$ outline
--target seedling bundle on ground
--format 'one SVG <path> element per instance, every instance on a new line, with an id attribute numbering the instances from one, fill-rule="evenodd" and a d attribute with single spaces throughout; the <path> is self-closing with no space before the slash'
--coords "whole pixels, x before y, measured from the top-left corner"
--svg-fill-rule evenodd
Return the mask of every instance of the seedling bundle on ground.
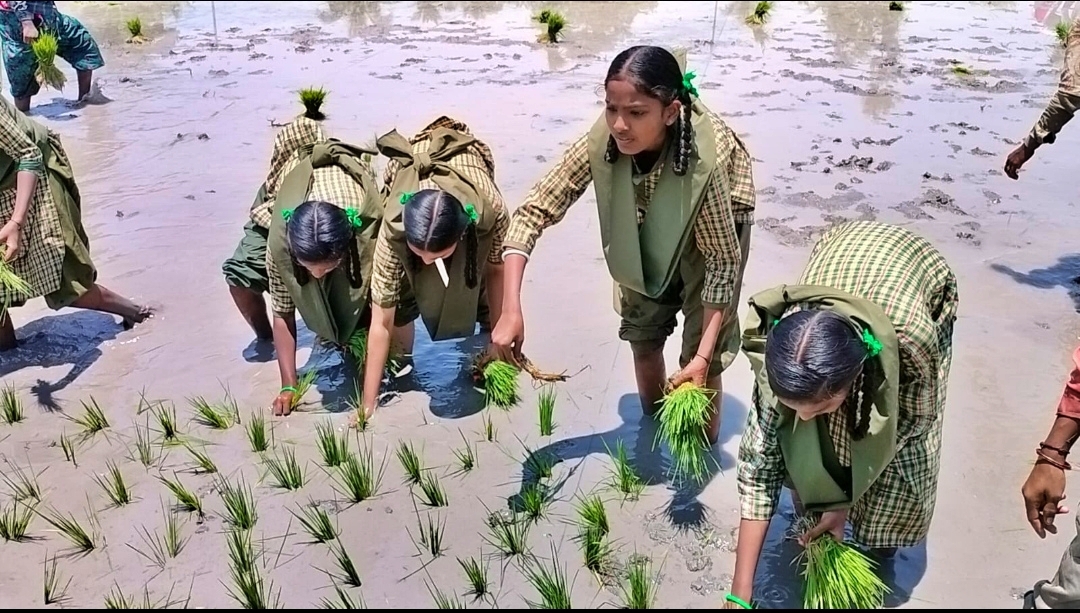
<path id="1" fill-rule="evenodd" d="M 66 82 L 66 78 L 55 62 L 59 48 L 59 42 L 56 36 L 50 32 L 40 31 L 38 37 L 30 45 L 36 61 L 37 67 L 35 75 L 37 80 L 40 85 L 58 90 L 62 90 Z"/>
<path id="2" fill-rule="evenodd" d="M 708 472 L 708 459 L 711 448 L 708 439 L 706 429 L 712 413 L 714 392 L 688 382 L 671 391 L 663 398 L 658 416 L 660 424 L 656 439 L 668 447 L 673 460 L 671 469 L 674 480 L 689 477 L 701 484 Z"/>
<path id="3" fill-rule="evenodd" d="M 317 121 L 325 119 L 325 114 L 320 110 L 328 93 L 324 88 L 308 87 L 300 90 L 299 97 L 304 109 L 304 117 Z M 366 331 L 356 333 L 350 341 L 348 349 L 353 356 L 357 357 L 357 350 L 364 350 L 359 355 L 358 361 L 362 363 L 366 354 Z"/>
<path id="4" fill-rule="evenodd" d="M 773 2 L 763 0 L 758 2 L 753 10 L 746 18 L 746 23 L 750 25 L 754 25 L 758 26 L 762 25 L 768 21 L 773 6 Z"/>
<path id="5" fill-rule="evenodd" d="M 143 44 L 150 41 L 143 33 L 143 26 L 140 18 L 136 16 L 129 19 L 125 22 L 125 26 L 130 36 L 127 42 L 131 44 Z"/>
<path id="6" fill-rule="evenodd" d="M 1062 47 L 1066 46 L 1068 38 L 1073 26 L 1073 23 L 1068 21 L 1061 21 L 1056 24 L 1055 31 L 1056 36 Z"/>
<path id="7" fill-rule="evenodd" d="M 890 590 L 875 573 L 876 564 L 865 554 L 849 544 L 838 541 L 827 533 L 809 542 L 800 557 L 803 563 L 804 593 L 804 609 L 877 609 L 883 606 L 885 596 Z M 801 535 L 812 528 L 816 521 L 805 516 L 796 527 L 796 532 Z"/>
<path id="8" fill-rule="evenodd" d="M 891 1 L 889 4 L 889 11 L 903 11 L 904 7 L 903 2 L 895 1 Z"/>
<path id="9" fill-rule="evenodd" d="M 562 14 L 552 10 L 546 9 L 541 11 L 533 18 L 539 23 L 544 26 L 545 30 L 539 37 L 539 42 L 549 43 L 553 44 L 558 43 L 562 32 L 566 25 L 566 20 Z"/>
<path id="10" fill-rule="evenodd" d="M 519 402 L 519 389 L 518 376 L 520 372 L 518 368 L 512 364 L 499 360 L 492 360 L 482 367 L 479 378 L 484 389 L 487 406 L 494 406 L 505 410 L 511 408 Z"/>

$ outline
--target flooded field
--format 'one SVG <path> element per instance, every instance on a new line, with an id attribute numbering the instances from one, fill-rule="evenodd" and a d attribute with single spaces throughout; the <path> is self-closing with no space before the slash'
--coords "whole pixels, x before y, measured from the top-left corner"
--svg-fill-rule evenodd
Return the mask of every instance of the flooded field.
<path id="1" fill-rule="evenodd" d="M 534 390 L 510 413 L 485 411 L 465 367 L 483 342 L 417 343 L 415 369 L 357 442 L 385 472 L 380 495 L 355 505 L 344 499 L 316 447 L 316 426 L 327 423 L 345 433 L 353 381 L 340 362 L 302 333 L 299 364 L 319 373 L 306 411 L 271 422 L 274 458 L 294 449 L 307 478 L 298 492 L 277 489 L 244 433 L 255 413 L 266 411 L 279 386 L 276 362 L 257 348 L 229 296 L 219 268 L 239 240 L 253 194 L 265 175 L 276 127 L 299 112 L 295 91 L 310 85 L 327 87 L 327 129 L 336 137 L 365 144 L 393 128 L 411 134 L 443 113 L 465 121 L 495 152 L 498 184 L 513 207 L 603 108 L 599 87 L 611 58 L 630 44 L 685 46 L 704 101 L 742 135 L 755 161 L 758 218 L 742 296 L 797 278 L 816 236 L 846 218 L 899 222 L 933 240 L 958 274 L 961 292 L 937 512 L 927 545 L 902 552 L 883 572 L 893 586 L 890 607 L 1020 607 L 1017 595 L 1054 572 L 1071 530 L 1040 542 L 1025 521 L 1019 489 L 1052 416 L 1080 325 L 1076 160 L 1080 159 L 1080 126 L 1067 126 L 1058 143 L 1041 149 L 1015 183 L 1000 171 L 1006 155 L 1030 129 L 1055 87 L 1063 55 L 1052 28 L 1072 3 L 912 2 L 896 13 L 884 2 L 782 2 L 762 29 L 744 24 L 753 2 L 492 2 L 60 2 L 95 33 L 106 59 L 94 104 L 73 110 L 53 91 L 36 96 L 31 113 L 62 135 L 82 190 L 86 225 L 101 278 L 114 290 L 160 308 L 155 320 L 128 333 L 105 314 L 46 310 L 41 300 L 12 312 L 22 348 L 0 356 L 0 378 L 17 386 L 28 406 L 25 422 L 0 428 L 1 473 L 37 475 L 44 513 L 55 510 L 94 528 L 99 546 L 87 555 L 71 555 L 70 543 L 34 516 L 28 543 L 0 542 L 0 606 L 43 606 L 42 579 L 55 567 L 67 606 L 101 607 L 110 593 L 163 606 L 233 607 L 221 477 L 251 485 L 259 517 L 252 532 L 266 585 L 285 607 L 302 608 L 337 599 L 335 584 L 370 607 L 430 608 L 434 592 L 458 596 L 472 608 L 520 608 L 537 599 L 518 557 L 503 558 L 492 544 L 490 517 L 516 503 L 528 450 L 555 458 L 553 503 L 527 534 L 527 545 L 549 566 L 553 546 L 569 579 L 575 609 L 618 605 L 627 562 L 648 555 L 659 578 L 657 608 L 716 608 L 731 582 L 738 508 L 734 466 L 752 381 L 743 357 L 725 375 L 725 405 L 717 472 L 703 488 L 674 487 L 637 402 L 629 347 L 619 340 L 591 193 L 541 241 L 526 275 L 527 354 L 545 369 L 577 374 L 559 387 L 554 436 L 539 437 Z M 758 599 L 769 608 L 800 604 L 796 546 L 782 541 L 787 521 L 776 521 L 759 572 Z M 614 555 L 600 574 L 585 568 L 573 525 L 578 498 L 593 492 L 605 499 Z M 141 396 L 173 402 L 187 446 L 212 458 L 220 475 L 198 474 L 185 446 L 152 446 L 151 468 L 139 462 L 139 437 L 160 438 L 153 411 L 139 412 Z M 441 480 L 450 504 L 430 510 L 413 497 L 394 451 L 408 440 Z M 165 532 L 172 497 L 160 477 L 180 481 L 201 498 L 205 514 L 180 513 L 183 551 L 158 561 L 150 546 Z M 637 501 L 625 501 L 608 488 L 612 451 L 620 442 L 650 484 Z M 244 423 L 219 432 L 193 421 L 189 397 L 220 400 L 228 387 Z M 313 543 L 297 517 L 310 502 L 328 513 L 340 530 L 339 547 Z M 68 462 L 60 438 L 75 438 L 92 397 L 111 425 L 84 442 Z M 540 45 L 533 13 L 552 6 L 569 22 L 560 45 Z M 132 489 L 133 502 L 114 509 L 97 482 L 113 461 Z M 487 563 L 492 595 L 474 602 L 459 561 L 472 557 Z M 421 539 L 430 522 L 444 526 L 444 553 L 434 558 Z M 363 586 L 345 587 L 334 551 L 350 555 Z M 127 45 L 123 21 L 138 14 L 151 42 Z M 476 468 L 457 475 L 455 453 L 475 448 Z M 498 436 L 487 441 L 484 416 L 491 418 Z"/>

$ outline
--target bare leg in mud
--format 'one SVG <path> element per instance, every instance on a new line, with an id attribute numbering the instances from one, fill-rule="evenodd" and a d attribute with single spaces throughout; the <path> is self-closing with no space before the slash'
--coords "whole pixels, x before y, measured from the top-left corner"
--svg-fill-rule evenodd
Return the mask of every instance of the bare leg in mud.
<path id="1" fill-rule="evenodd" d="M 254 332 L 259 341 L 271 341 L 273 337 L 273 330 L 267 312 L 266 300 L 262 294 L 243 287 L 230 286 L 229 290 L 235 304 L 242 315 Z"/>
<path id="2" fill-rule="evenodd" d="M 124 328 L 129 329 L 151 317 L 154 311 L 149 307 L 138 305 L 100 285 L 95 284 L 92 288 L 71 304 L 72 307 L 109 313 L 122 317 Z"/>
<path id="3" fill-rule="evenodd" d="M 6 351 L 11 350 L 17 347 L 17 341 L 12 321 L 8 313 L 5 311 L 0 314 L 0 351 Z"/>
<path id="4" fill-rule="evenodd" d="M 659 403 L 662 399 L 667 381 L 666 365 L 663 354 L 663 341 L 649 342 L 631 343 L 634 358 L 635 374 L 642 411 L 649 416 L 654 416 L 659 408 Z M 719 375 L 707 381 L 708 389 L 716 391 L 713 410 L 706 432 L 710 445 L 714 445 L 718 439 L 721 422 L 722 380 Z"/>

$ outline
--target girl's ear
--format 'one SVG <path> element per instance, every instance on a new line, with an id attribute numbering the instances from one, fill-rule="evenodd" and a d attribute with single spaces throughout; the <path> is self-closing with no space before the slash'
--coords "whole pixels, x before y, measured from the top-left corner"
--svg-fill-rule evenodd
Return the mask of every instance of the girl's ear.
<path id="1" fill-rule="evenodd" d="M 663 118 L 666 126 L 670 127 L 674 125 L 678 118 L 682 110 L 683 105 L 680 100 L 676 99 L 663 110 Z"/>

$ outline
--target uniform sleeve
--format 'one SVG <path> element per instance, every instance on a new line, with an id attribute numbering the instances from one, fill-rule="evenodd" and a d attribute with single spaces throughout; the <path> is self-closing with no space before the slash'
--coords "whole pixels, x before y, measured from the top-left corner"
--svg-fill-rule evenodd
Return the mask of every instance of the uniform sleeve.
<path id="1" fill-rule="evenodd" d="M 737 144 L 732 133 L 726 130 L 716 133 L 718 167 L 706 190 L 695 227 L 695 236 L 698 247 L 705 259 L 705 277 L 701 300 L 706 307 L 721 308 L 733 299 L 742 257 L 734 220 L 730 192 L 729 160 L 735 153 Z"/>
<path id="2" fill-rule="evenodd" d="M 941 357 L 938 351 L 929 351 L 923 348 L 922 344 L 901 338 L 900 348 L 900 383 L 898 394 L 900 417 L 898 425 L 897 442 L 898 447 L 903 447 L 906 440 L 924 435 L 938 418 L 939 408 L 944 401 L 947 379 L 944 373 L 940 372 Z"/>
<path id="3" fill-rule="evenodd" d="M 730 133 L 730 137 L 734 141 L 734 145 L 728 166 L 728 173 L 730 181 L 731 197 L 733 210 L 737 212 L 754 210 L 756 206 L 756 193 L 753 178 L 751 159 L 746 147 L 734 133 Z"/>
<path id="4" fill-rule="evenodd" d="M 755 386 L 745 430 L 742 436 L 738 456 L 737 478 L 742 520 L 769 521 L 776 512 L 786 472 L 777 434 L 779 415 L 773 406 L 762 406 Z"/>
<path id="5" fill-rule="evenodd" d="M 535 185 L 526 197 L 524 203 L 514 211 L 504 242 L 504 248 L 531 254 L 536 242 L 546 229 L 560 222 L 573 204 L 581 198 L 592 181 L 586 134 L 571 146 L 554 168 Z"/>
<path id="6" fill-rule="evenodd" d="M 510 226 L 510 216 L 500 194 L 496 207 L 497 211 L 495 224 L 492 233 L 492 243 L 488 258 L 488 264 L 501 265 L 502 261 L 501 255 L 503 251 L 504 242 Z"/>
<path id="7" fill-rule="evenodd" d="M 12 1 L 9 4 L 13 13 L 14 13 L 19 22 L 28 21 L 32 21 L 34 17 L 33 2 L 25 1 Z"/>
<path id="8" fill-rule="evenodd" d="M 1036 124 L 1024 141 L 1024 145 L 1029 151 L 1033 151 L 1043 144 L 1053 144 L 1059 131 L 1069 122 L 1080 107 L 1080 21 L 1073 24 L 1067 40 L 1064 65 L 1057 90 Z"/>
<path id="9" fill-rule="evenodd" d="M 1080 419 L 1080 347 L 1078 347 L 1073 355 L 1073 367 L 1058 407 L 1058 415 L 1069 417 L 1075 419 Z"/>
<path id="10" fill-rule="evenodd" d="M 41 151 L 33 139 L 22 130 L 14 115 L 18 111 L 11 104 L 4 104 L 4 108 L 0 110 L 0 150 L 16 162 L 18 171 L 29 171 L 41 174 L 44 169 L 43 158 Z"/>
<path id="11" fill-rule="evenodd" d="M 371 287 L 371 297 L 373 304 L 383 308 L 395 308 L 398 303 L 402 278 L 404 274 L 404 265 L 397 253 L 391 246 L 385 226 L 380 231 L 376 241 Z"/>
<path id="12" fill-rule="evenodd" d="M 291 296 L 287 288 L 284 283 L 275 261 L 268 250 L 266 258 L 266 265 L 268 276 L 272 310 L 276 315 L 283 316 L 291 316 L 295 311 L 295 305 Z"/>

